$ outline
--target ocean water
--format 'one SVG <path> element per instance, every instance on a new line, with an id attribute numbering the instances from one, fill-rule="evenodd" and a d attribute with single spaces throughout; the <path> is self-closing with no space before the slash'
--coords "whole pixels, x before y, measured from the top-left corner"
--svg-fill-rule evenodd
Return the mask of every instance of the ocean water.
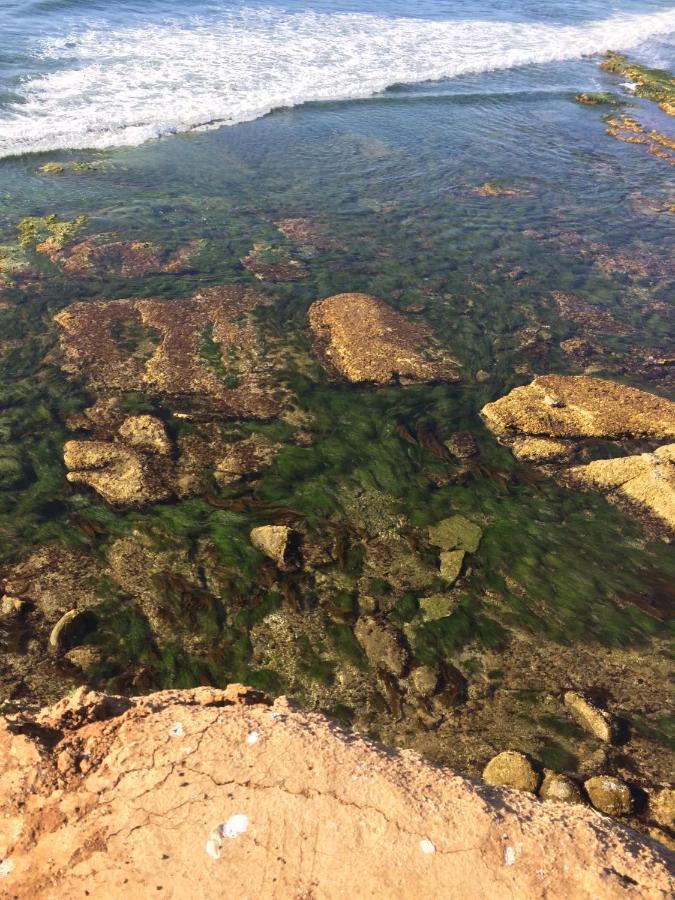
<path id="1" fill-rule="evenodd" d="M 328 711 L 366 731 L 476 774 L 495 750 L 516 746 L 553 769 L 576 772 L 597 744 L 570 722 L 560 697 L 570 687 L 590 691 L 623 717 L 631 740 L 611 757 L 612 770 L 644 786 L 670 777 L 674 724 L 667 685 L 675 571 L 673 549 L 597 494 L 571 491 L 517 463 L 481 424 L 479 409 L 537 374 L 589 372 L 674 397 L 671 360 L 675 343 L 673 166 L 645 146 L 615 140 L 604 119 L 617 109 L 579 105 L 578 91 L 610 91 L 645 127 L 674 138 L 673 120 L 600 67 L 604 50 L 622 51 L 647 65 L 674 67 L 675 3 L 653 0 L 565 3 L 494 0 L 219 2 L 159 0 L 6 0 L 0 4 L 0 580 L 11 576 L 30 604 L 26 620 L 1 624 L 0 700 L 53 700 L 86 676 L 46 651 L 50 628 L 36 599 L 45 586 L 65 604 L 95 599 L 96 628 L 83 639 L 97 656 L 85 678 L 104 689 L 127 691 L 244 681 Z M 284 447 L 275 462 L 253 480 L 138 509 L 115 509 L 65 478 L 63 443 L 96 430 L 82 415 L 102 392 L 63 372 L 54 317 L 72 302 L 142 297 L 179 298 L 224 282 L 254 288 L 268 299 L 255 321 L 297 406 L 294 422 L 227 422 L 223 426 L 232 441 L 259 431 Z M 369 292 L 426 321 L 463 367 L 460 384 L 360 389 L 328 378 L 311 357 L 306 312 L 315 300 L 345 291 Z M 387 515 L 423 537 L 426 527 L 453 513 L 480 522 L 484 536 L 452 594 L 458 606 L 448 619 L 423 623 L 419 603 L 424 591 L 365 586 L 381 594 L 363 599 L 367 522 Z M 455 668 L 468 681 L 470 696 L 432 724 L 407 689 L 365 662 L 352 629 L 366 601 L 404 635 L 413 665 L 436 666 L 442 681 Z M 336 564 L 307 572 L 274 573 L 249 543 L 250 528 L 283 520 L 301 524 L 309 539 L 339 544 Z M 73 224 L 74 240 L 113 246 L 111 266 L 73 272 L 34 249 L 46 221 Z M 469 464 L 447 461 L 400 435 L 431 428 L 442 442 L 458 431 L 473 432 L 481 453 Z M 177 440 L 200 431 L 160 400 L 129 390 L 120 398 L 124 411 L 159 415 Z M 120 245 L 172 252 L 198 247 L 189 265 L 172 270 L 120 265 Z M 258 277 L 242 262 L 252 253 L 301 267 L 299 280 Z M 283 235 L 276 222 L 305 218 L 325 239 L 313 250 Z M 143 355 L 147 333 L 118 334 L 123 353 Z M 135 569 L 122 566 L 124 541 L 141 548 Z M 582 339 L 590 346 L 584 359 L 564 351 L 565 342 Z M 625 451 L 605 444 L 588 452 L 611 456 Z"/>

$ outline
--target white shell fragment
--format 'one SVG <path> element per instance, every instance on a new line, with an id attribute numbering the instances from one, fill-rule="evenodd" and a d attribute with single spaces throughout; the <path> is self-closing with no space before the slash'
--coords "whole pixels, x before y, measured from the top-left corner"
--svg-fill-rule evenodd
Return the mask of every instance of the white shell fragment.
<path id="1" fill-rule="evenodd" d="M 210 833 L 207 841 L 205 847 L 207 853 L 212 859 L 216 860 L 220 858 L 223 844 L 223 838 L 236 839 L 248 830 L 249 820 L 247 816 L 243 814 L 237 814 L 232 816 L 224 823 L 218 826 Z"/>
<path id="2" fill-rule="evenodd" d="M 185 734 L 183 725 L 179 722 L 176 722 L 170 727 L 169 732 L 170 737 L 181 737 Z"/>
<path id="3" fill-rule="evenodd" d="M 425 854 L 431 854 L 435 853 L 436 849 L 434 845 L 430 840 L 426 839 L 421 839 L 419 844 L 421 851 Z"/>
<path id="4" fill-rule="evenodd" d="M 259 734 L 257 731 L 253 731 L 248 734 L 246 741 L 247 741 L 247 744 L 252 745 L 256 744 L 259 740 Z"/>

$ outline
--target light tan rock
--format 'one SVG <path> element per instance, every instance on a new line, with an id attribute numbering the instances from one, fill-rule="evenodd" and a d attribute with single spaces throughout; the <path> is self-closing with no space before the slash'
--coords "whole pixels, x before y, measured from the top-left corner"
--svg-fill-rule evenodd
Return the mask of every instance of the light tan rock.
<path id="1" fill-rule="evenodd" d="M 316 302 L 309 309 L 309 323 L 318 355 L 328 367 L 351 382 L 384 384 L 396 381 L 405 382 L 458 381 L 458 364 L 437 345 L 432 332 L 425 323 L 408 318 L 379 299 L 366 294 L 356 293 L 344 293 Z"/>
<path id="2" fill-rule="evenodd" d="M 0 600 L 0 617 L 4 619 L 11 619 L 16 618 L 22 615 L 26 607 L 26 603 L 21 599 L 5 593 Z"/>
<path id="3" fill-rule="evenodd" d="M 672 458 L 675 452 L 675 443 L 661 448 L 655 452 L 607 460 L 597 460 L 584 466 L 571 468 L 569 475 L 575 485 L 592 488 L 615 498 L 639 505 L 670 528 L 675 530 L 675 462 Z"/>
<path id="4" fill-rule="evenodd" d="M 260 435 L 255 434 L 243 440 L 236 442 L 228 448 L 227 452 L 216 461 L 214 475 L 217 481 L 222 484 L 229 484 L 246 476 L 257 474 L 272 463 L 281 446 L 272 442 Z"/>
<path id="5" fill-rule="evenodd" d="M 142 452 L 165 456 L 170 454 L 172 450 L 172 444 L 163 422 L 156 417 L 149 415 L 139 415 L 127 418 L 120 427 L 118 432 L 123 441 L 130 446 Z"/>
<path id="6" fill-rule="evenodd" d="M 513 443 L 511 449 L 515 457 L 524 462 L 530 462 L 539 464 L 556 461 L 565 461 L 571 459 L 573 455 L 573 448 L 565 441 L 546 438 L 539 438 L 525 437 L 516 439 Z"/>
<path id="7" fill-rule="evenodd" d="M 452 593 L 445 593 L 432 595 L 420 599 L 419 604 L 423 620 L 429 622 L 450 616 L 455 610 L 459 603 L 459 597 Z"/>
<path id="8" fill-rule="evenodd" d="M 453 584 L 460 576 L 465 554 L 465 550 L 441 551 L 440 558 L 439 573 L 442 578 L 450 584 Z"/>
<path id="9" fill-rule="evenodd" d="M 413 670 L 410 676 L 410 681 L 414 691 L 419 695 L 423 697 L 428 697 L 434 694 L 438 686 L 439 680 L 438 672 L 432 666 L 419 666 Z"/>
<path id="10" fill-rule="evenodd" d="M 321 715 L 302 713 L 282 699 L 270 707 L 259 694 L 233 686 L 224 692 L 209 688 L 168 692 L 130 700 L 81 691 L 38 717 L 58 740 L 55 747 L 41 746 L 38 737 L 45 728 L 17 733 L 0 721 L 0 790 L 2 889 L 7 896 L 35 900 L 119 900 L 155 896 L 220 900 L 225 897 L 296 898 L 312 896 L 326 900 L 349 897 L 430 900 L 437 898 L 555 897 L 561 900 L 667 899 L 675 888 L 666 853 L 650 841 L 581 806 L 542 803 L 527 793 L 487 789 L 408 752 L 389 751 L 359 736 L 344 732 Z"/>
<path id="11" fill-rule="evenodd" d="M 460 549 L 469 553 L 474 553 L 478 548 L 482 535 L 482 530 L 480 526 L 461 515 L 456 515 L 445 519 L 428 528 L 429 542 L 445 551 Z"/>
<path id="12" fill-rule="evenodd" d="M 620 816 L 627 815 L 631 812 L 633 803 L 630 789 L 622 780 L 610 775 L 599 775 L 589 779 L 583 784 L 593 806 L 601 812 L 614 816 Z"/>
<path id="13" fill-rule="evenodd" d="M 267 525 L 255 528 L 251 531 L 250 536 L 251 541 L 255 547 L 275 562 L 278 568 L 283 571 L 287 571 L 297 567 L 298 536 L 290 527 L 283 525 Z"/>
<path id="14" fill-rule="evenodd" d="M 583 803 L 581 792 L 575 782 L 567 776 L 548 770 L 544 770 L 544 776 L 539 791 L 539 795 L 542 799 L 553 802 L 572 803 Z"/>
<path id="15" fill-rule="evenodd" d="M 69 471 L 67 475 L 68 481 L 85 485 L 94 489 L 111 505 L 125 507 L 140 506 L 150 502 L 157 502 L 170 498 L 172 491 L 158 476 L 151 462 L 140 453 L 122 444 L 100 441 L 68 441 L 64 449 L 64 462 Z"/>
<path id="16" fill-rule="evenodd" d="M 483 407 L 482 414 L 489 427 L 498 435 L 526 435 L 553 438 L 594 438 L 617 439 L 622 437 L 664 439 L 675 438 L 675 403 L 662 397 L 610 381 L 584 376 L 547 375 L 535 378 L 530 385 L 516 388 L 508 395 Z"/>
<path id="17" fill-rule="evenodd" d="M 600 740 L 609 743 L 615 740 L 617 731 L 616 721 L 607 711 L 600 708 L 581 693 L 573 691 L 569 691 L 564 694 L 564 704 L 570 711 L 577 722 L 586 730 Z"/>
<path id="18" fill-rule="evenodd" d="M 487 784 L 513 788 L 521 791 L 536 792 L 540 779 L 538 774 L 526 756 L 518 751 L 504 751 L 489 761 L 483 772 L 483 778 Z"/>

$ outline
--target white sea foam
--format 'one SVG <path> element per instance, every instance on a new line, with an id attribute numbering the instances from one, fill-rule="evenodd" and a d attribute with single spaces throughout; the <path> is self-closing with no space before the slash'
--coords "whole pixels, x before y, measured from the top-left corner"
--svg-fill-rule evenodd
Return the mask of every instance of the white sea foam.
<path id="1" fill-rule="evenodd" d="M 370 97 L 392 85 L 450 78 L 460 75 L 577 58 L 610 49 L 629 50 L 651 37 L 675 32 L 675 10 L 641 15 L 617 15 L 581 26 L 557 26 L 469 20 L 440 22 L 357 14 L 285 13 L 269 10 L 246 10 L 211 21 L 197 19 L 138 28 L 93 29 L 39 43 L 34 50 L 48 72 L 24 81 L 19 89 L 22 101 L 0 112 L 0 156 L 62 148 L 99 148 L 136 144 L 164 135 L 216 124 L 232 124 L 254 119 L 277 108 L 294 106 L 311 101 L 332 101 Z"/>

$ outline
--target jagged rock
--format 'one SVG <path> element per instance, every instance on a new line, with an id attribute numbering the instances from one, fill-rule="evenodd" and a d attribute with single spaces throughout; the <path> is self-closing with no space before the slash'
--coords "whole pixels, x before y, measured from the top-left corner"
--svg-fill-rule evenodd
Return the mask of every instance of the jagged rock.
<path id="1" fill-rule="evenodd" d="M 648 808 L 650 818 L 659 825 L 671 830 L 675 830 L 675 789 L 671 787 L 666 787 L 655 791 L 650 792 Z"/>
<path id="2" fill-rule="evenodd" d="M 72 609 L 63 615 L 52 629 L 49 639 L 49 650 L 55 653 L 61 653 L 69 649 L 95 626 L 96 620 L 91 610 L 82 610 Z"/>
<path id="3" fill-rule="evenodd" d="M 435 668 L 428 666 L 420 666 L 411 671 L 410 678 L 411 685 L 415 693 L 423 697 L 428 697 L 434 694 L 439 684 L 439 675 Z"/>
<path id="4" fill-rule="evenodd" d="M 488 763 L 483 772 L 483 780 L 490 785 L 508 787 L 523 791 L 536 792 L 539 782 L 539 776 L 526 756 L 518 751 L 504 751 L 496 756 Z"/>
<path id="5" fill-rule="evenodd" d="M 459 601 L 459 597 L 451 593 L 435 594 L 420 599 L 419 603 L 423 620 L 429 622 L 448 617 L 454 612 L 458 605 Z"/>
<path id="6" fill-rule="evenodd" d="M 152 461 L 135 450 L 121 444 L 102 441 L 68 441 L 64 449 L 64 462 L 68 470 L 67 481 L 86 485 L 94 489 L 111 505 L 123 507 L 141 506 L 147 503 L 165 500 L 171 496 L 171 490 L 160 477 Z"/>
<path id="7" fill-rule="evenodd" d="M 372 617 L 360 616 L 353 631 L 371 665 L 376 668 L 381 668 L 397 677 L 402 676 L 406 668 L 409 658 L 409 652 L 405 644 L 403 636 L 392 626 L 388 623 Z"/>
<path id="8" fill-rule="evenodd" d="M 21 731 L 0 720 L 0 802 L 3 891 L 9 897 L 43 900 L 56 896 L 71 900 L 89 894 L 103 898 L 171 895 L 178 898 L 267 897 L 385 897 L 389 900 L 510 896 L 604 900 L 672 897 L 675 887 L 666 850 L 584 807 L 547 804 L 528 794 L 489 789 L 414 755 L 393 751 L 341 729 L 322 715 L 304 712 L 280 698 L 271 706 L 259 693 L 233 686 L 224 691 L 208 688 L 165 692 L 131 700 L 78 691 L 73 697 L 29 720 Z M 40 742 L 47 727 L 57 745 Z"/>
<path id="9" fill-rule="evenodd" d="M 217 460 L 215 465 L 214 476 L 220 484 L 228 484 L 249 475 L 256 475 L 272 463 L 281 446 L 274 443 L 261 435 L 255 434 L 244 440 L 235 443 Z"/>
<path id="10" fill-rule="evenodd" d="M 164 456 L 169 455 L 172 451 L 172 443 L 161 420 L 153 416 L 147 415 L 140 415 L 127 418 L 119 429 L 119 435 L 126 444 L 142 452 Z"/>
<path id="11" fill-rule="evenodd" d="M 309 323 L 318 355 L 326 366 L 351 382 L 384 384 L 396 381 L 405 383 L 416 382 L 458 381 L 458 364 L 438 346 L 430 329 L 422 322 L 409 319 L 379 299 L 365 294 L 348 293 L 334 296 L 314 303 L 309 310 Z"/>
<path id="12" fill-rule="evenodd" d="M 364 562 L 364 576 L 383 578 L 396 590 L 404 591 L 411 590 L 424 590 L 432 585 L 438 574 L 434 567 L 423 559 L 417 551 L 408 537 L 395 530 L 388 530 L 369 541 L 366 546 L 366 554 Z"/>
<path id="13" fill-rule="evenodd" d="M 516 439 L 512 444 L 511 449 L 515 457 L 521 461 L 541 464 L 556 461 L 567 461 L 574 457 L 574 447 L 565 441 L 546 438 L 525 437 Z"/>
<path id="14" fill-rule="evenodd" d="M 573 780 L 566 776 L 547 769 L 545 769 L 543 780 L 539 789 L 539 795 L 542 799 L 550 801 L 569 803 L 583 803 L 583 798 L 581 792 Z"/>
<path id="15" fill-rule="evenodd" d="M 617 725 L 615 719 L 606 711 L 600 708 L 581 693 L 573 691 L 569 691 L 564 694 L 564 703 L 578 723 L 590 733 L 599 739 L 611 744 L 617 736 Z"/>
<path id="16" fill-rule="evenodd" d="M 462 550 L 472 554 L 478 549 L 482 535 L 482 528 L 462 515 L 456 515 L 443 520 L 434 525 L 429 527 L 428 531 L 430 543 L 445 551 L 456 550 Z"/>
<path id="17" fill-rule="evenodd" d="M 489 427 L 498 435 L 515 434 L 556 438 L 592 438 L 619 439 L 625 437 L 662 439 L 675 438 L 675 402 L 628 386 L 601 379 L 584 376 L 547 375 L 538 377 L 528 386 L 515 388 L 510 394 L 484 407 L 481 413 Z"/>
<path id="18" fill-rule="evenodd" d="M 24 612 L 27 604 L 19 598 L 5 594 L 0 600 L 0 617 L 5 620 L 19 618 Z"/>
<path id="19" fill-rule="evenodd" d="M 440 557 L 439 572 L 441 577 L 450 584 L 453 584 L 460 576 L 465 554 L 465 550 L 454 550 L 452 551 L 445 551 L 441 552 Z"/>
<path id="20" fill-rule="evenodd" d="M 627 815 L 631 812 L 633 803 L 630 789 L 622 780 L 610 775 L 599 775 L 589 779 L 583 784 L 592 804 L 597 810 L 612 816 L 620 816 Z"/>
<path id="21" fill-rule="evenodd" d="M 267 525 L 254 528 L 249 535 L 254 546 L 272 560 L 281 571 L 289 571 L 297 567 L 298 561 L 299 535 L 286 525 Z"/>
<path id="22" fill-rule="evenodd" d="M 570 481 L 574 486 L 594 488 L 619 501 L 628 501 L 642 507 L 671 529 L 675 529 L 675 444 L 670 444 L 649 453 L 606 460 L 598 460 L 583 466 L 572 468 L 569 472 Z"/>

